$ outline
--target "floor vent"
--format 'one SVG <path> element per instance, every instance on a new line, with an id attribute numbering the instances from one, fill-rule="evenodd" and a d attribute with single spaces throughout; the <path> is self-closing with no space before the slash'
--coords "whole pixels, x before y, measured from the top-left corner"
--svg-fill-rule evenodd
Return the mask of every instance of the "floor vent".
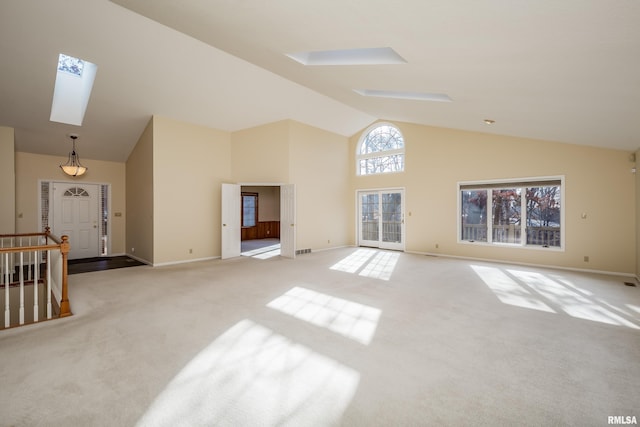
<path id="1" fill-rule="evenodd" d="M 311 249 L 309 248 L 307 249 L 296 250 L 296 255 L 311 253 Z"/>
<path id="2" fill-rule="evenodd" d="M 625 286 L 636 287 L 636 284 L 632 282 L 624 282 Z"/>

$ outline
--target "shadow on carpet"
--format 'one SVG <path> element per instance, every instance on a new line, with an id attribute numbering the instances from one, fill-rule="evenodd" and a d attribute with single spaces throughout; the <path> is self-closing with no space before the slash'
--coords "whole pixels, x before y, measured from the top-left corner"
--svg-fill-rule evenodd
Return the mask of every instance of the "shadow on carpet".
<path id="1" fill-rule="evenodd" d="M 116 256 L 112 257 L 102 257 L 88 258 L 69 260 L 68 263 L 68 274 L 73 274 L 97 271 L 130 267 L 146 265 L 145 264 L 127 256 Z"/>

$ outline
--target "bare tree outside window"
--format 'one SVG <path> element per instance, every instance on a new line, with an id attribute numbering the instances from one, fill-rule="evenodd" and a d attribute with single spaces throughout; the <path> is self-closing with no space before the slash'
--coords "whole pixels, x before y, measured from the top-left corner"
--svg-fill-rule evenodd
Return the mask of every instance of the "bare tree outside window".
<path id="1" fill-rule="evenodd" d="M 382 124 L 368 131 L 368 132 L 361 141 L 358 150 L 358 175 L 379 174 L 393 172 L 400 172 L 404 171 L 404 140 L 402 135 L 398 129 L 391 125 L 386 124 Z"/>

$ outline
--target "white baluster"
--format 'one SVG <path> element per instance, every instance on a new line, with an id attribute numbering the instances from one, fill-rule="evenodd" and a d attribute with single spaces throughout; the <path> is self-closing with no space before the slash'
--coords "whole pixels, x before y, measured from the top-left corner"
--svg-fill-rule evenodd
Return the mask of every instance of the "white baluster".
<path id="1" fill-rule="evenodd" d="M 52 312 L 51 289 L 51 250 L 47 250 L 47 280 L 46 278 L 47 286 L 47 319 L 52 319 Z"/>
<path id="2" fill-rule="evenodd" d="M 33 285 L 34 292 L 33 322 L 38 322 L 39 318 L 38 290 L 39 274 L 39 266 L 38 251 L 34 251 L 34 265 L 33 278 L 34 287 Z"/>
<path id="3" fill-rule="evenodd" d="M 10 326 L 10 294 L 9 269 L 8 271 L 9 254 L 5 253 L 4 261 L 7 268 L 5 268 L 5 319 L 4 323 L 6 329 Z"/>
<path id="4" fill-rule="evenodd" d="M 20 270 L 19 274 L 20 282 L 20 298 L 19 319 L 19 325 L 23 325 L 25 321 L 24 316 L 24 259 L 24 253 L 22 250 L 20 253 Z"/>
<path id="5" fill-rule="evenodd" d="M 28 252 L 28 263 L 29 267 L 27 270 L 28 272 L 27 279 L 29 282 L 32 278 L 32 274 L 31 270 L 32 262 L 31 258 L 32 256 L 32 252 Z M 31 246 L 31 237 L 29 237 L 29 246 Z"/>

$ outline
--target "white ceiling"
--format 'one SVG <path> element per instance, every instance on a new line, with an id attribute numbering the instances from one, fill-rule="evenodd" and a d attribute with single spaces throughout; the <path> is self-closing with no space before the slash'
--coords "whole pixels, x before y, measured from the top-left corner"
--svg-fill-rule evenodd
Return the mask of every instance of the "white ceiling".
<path id="1" fill-rule="evenodd" d="M 233 131 L 289 118 L 350 137 L 377 118 L 633 151 L 640 148 L 640 2 L 636 0 L 337 0 L 310 1 L 290 0 L 1 0 L 0 5 L 0 125 L 16 128 L 16 150 L 65 156 L 70 147 L 69 133 L 79 133 L 78 150 L 82 158 L 125 161 L 152 114 L 160 115 L 228 131 Z M 65 53 L 98 64 L 97 77 L 82 127 L 49 122 L 58 53 Z M 407 60 L 407 64 L 371 66 L 304 66 L 284 54 L 306 51 L 364 48 L 389 46 Z M 352 89 L 445 93 L 453 99 L 452 103 L 362 97 Z M 482 119 L 497 121 L 488 127 Z"/>

